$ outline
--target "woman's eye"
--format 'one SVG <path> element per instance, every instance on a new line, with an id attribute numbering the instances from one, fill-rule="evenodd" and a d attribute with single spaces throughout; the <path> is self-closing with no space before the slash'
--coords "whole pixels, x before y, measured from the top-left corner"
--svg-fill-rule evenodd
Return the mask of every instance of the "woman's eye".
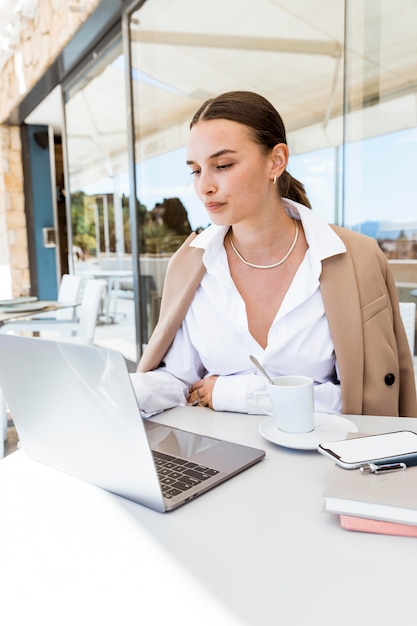
<path id="1" fill-rule="evenodd" d="M 231 167 L 232 167 L 233 164 L 231 162 L 230 164 L 226 164 L 218 165 L 215 166 L 215 169 L 220 170 L 225 170 Z M 190 176 L 197 176 L 201 174 L 201 170 L 197 169 L 190 171 Z"/>

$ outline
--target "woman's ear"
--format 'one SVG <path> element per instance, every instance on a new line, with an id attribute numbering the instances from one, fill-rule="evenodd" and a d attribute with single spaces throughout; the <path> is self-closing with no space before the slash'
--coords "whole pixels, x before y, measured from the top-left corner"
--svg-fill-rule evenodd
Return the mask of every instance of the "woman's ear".
<path id="1" fill-rule="evenodd" d="M 279 178 L 286 169 L 288 162 L 289 155 L 288 146 L 283 143 L 275 145 L 271 152 L 272 159 L 271 170 L 271 177 Z"/>

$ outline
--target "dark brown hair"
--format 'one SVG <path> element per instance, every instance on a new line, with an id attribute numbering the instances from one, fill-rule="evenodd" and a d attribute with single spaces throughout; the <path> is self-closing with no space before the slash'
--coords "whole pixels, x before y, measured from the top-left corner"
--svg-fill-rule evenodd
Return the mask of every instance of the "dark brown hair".
<path id="1" fill-rule="evenodd" d="M 190 129 L 198 122 L 203 120 L 224 119 L 236 122 L 244 125 L 251 129 L 253 137 L 265 153 L 269 152 L 274 146 L 280 143 L 287 144 L 285 128 L 281 117 L 278 112 L 269 101 L 262 96 L 253 92 L 243 91 L 232 91 L 220 95 L 205 102 L 194 115 L 190 125 Z M 279 190 L 281 195 L 311 208 L 304 186 L 288 172 L 285 170 L 279 179 Z"/>

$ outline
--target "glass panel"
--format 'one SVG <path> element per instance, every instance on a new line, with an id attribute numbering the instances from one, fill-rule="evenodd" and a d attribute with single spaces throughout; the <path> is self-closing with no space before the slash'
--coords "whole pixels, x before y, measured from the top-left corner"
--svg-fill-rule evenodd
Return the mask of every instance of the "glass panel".
<path id="1" fill-rule="evenodd" d="M 95 343 L 120 350 L 131 361 L 137 360 L 131 243 L 129 211 L 129 191 L 125 83 L 125 64 L 120 40 L 100 55 L 100 59 L 89 68 L 72 88 L 66 92 L 66 125 L 70 199 L 75 273 L 80 274 L 86 278 L 104 278 L 107 282 L 107 291 L 95 337 Z"/>
<path id="2" fill-rule="evenodd" d="M 341 171 L 339 163 L 342 150 L 341 147 L 332 147 L 301 154 L 290 156 L 289 163 L 289 170 L 297 179 L 302 181 L 308 191 L 309 199 L 314 210 L 319 213 L 327 221 L 331 223 L 340 223 L 341 219 L 338 209 L 340 202 L 340 187 Z"/>
<path id="3" fill-rule="evenodd" d="M 415 167 L 417 160 L 417 115 L 416 102 L 417 80 L 417 40 L 414 27 L 417 22 L 417 3 L 413 0 L 347 0 L 346 83 L 346 128 L 344 202 L 345 221 L 348 226 L 375 237 L 389 259 L 396 279 L 400 300 L 415 300 L 417 284 L 417 235 Z"/>
<path id="4" fill-rule="evenodd" d="M 288 169 L 305 184 L 314 209 L 326 219 L 375 236 L 390 260 L 403 299 L 413 298 L 412 292 L 417 286 L 417 222 L 414 218 L 414 170 L 417 154 L 417 116 L 415 104 L 417 40 L 413 32 L 417 16 L 417 4 L 412 0 L 346 0 L 346 58 L 344 63 L 344 3 L 321 0 L 280 1 L 262 0 L 199 0 L 197 11 L 192 0 L 147 0 L 130 18 L 133 88 L 141 287 L 142 340 L 145 344 L 156 323 L 166 266 L 170 256 L 190 231 L 208 226 L 208 219 L 193 191 L 188 169 L 184 164 L 190 117 L 206 98 L 233 89 L 255 90 L 270 99 L 284 117 L 291 157 Z M 125 61 L 119 41 L 100 56 L 66 94 L 67 142 L 75 267 L 80 271 L 95 269 L 128 272 L 110 279 L 111 296 L 103 312 L 103 325 L 97 329 L 96 340 L 120 348 L 132 361 L 136 359 L 128 180 L 125 86 Z"/>
<path id="5" fill-rule="evenodd" d="M 325 0 L 284 1 L 277 3 L 266 0 L 199 0 L 197 10 L 192 0 L 147 0 L 131 18 L 132 79 L 134 100 L 138 194 L 138 201 L 141 205 L 140 260 L 141 273 L 149 277 L 152 293 L 148 308 L 148 332 L 154 328 L 166 265 L 172 253 L 189 232 L 208 225 L 208 217 L 193 192 L 191 178 L 185 163 L 189 122 L 194 113 L 207 98 L 229 90 L 251 90 L 263 94 L 278 108 L 286 125 L 291 157 L 289 170 L 305 184 L 316 211 L 332 222 L 339 220 L 339 147 L 342 143 L 344 3 Z"/>

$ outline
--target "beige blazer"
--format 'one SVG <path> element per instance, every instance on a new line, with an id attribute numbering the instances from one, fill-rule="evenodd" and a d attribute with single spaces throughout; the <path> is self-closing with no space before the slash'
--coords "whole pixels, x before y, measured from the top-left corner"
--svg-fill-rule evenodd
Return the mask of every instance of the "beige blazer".
<path id="1" fill-rule="evenodd" d="M 400 315 L 396 287 L 385 256 L 373 239 L 340 227 L 331 226 L 346 245 L 347 252 L 323 260 L 320 287 L 340 373 L 343 413 L 348 414 L 417 416 L 417 403 L 413 364 L 405 332 Z M 205 271 L 202 261 L 203 249 L 188 246 L 195 237 L 193 232 L 170 260 L 166 276 L 159 320 L 138 366 L 138 371 L 144 372 L 158 368 L 184 318 Z"/>

